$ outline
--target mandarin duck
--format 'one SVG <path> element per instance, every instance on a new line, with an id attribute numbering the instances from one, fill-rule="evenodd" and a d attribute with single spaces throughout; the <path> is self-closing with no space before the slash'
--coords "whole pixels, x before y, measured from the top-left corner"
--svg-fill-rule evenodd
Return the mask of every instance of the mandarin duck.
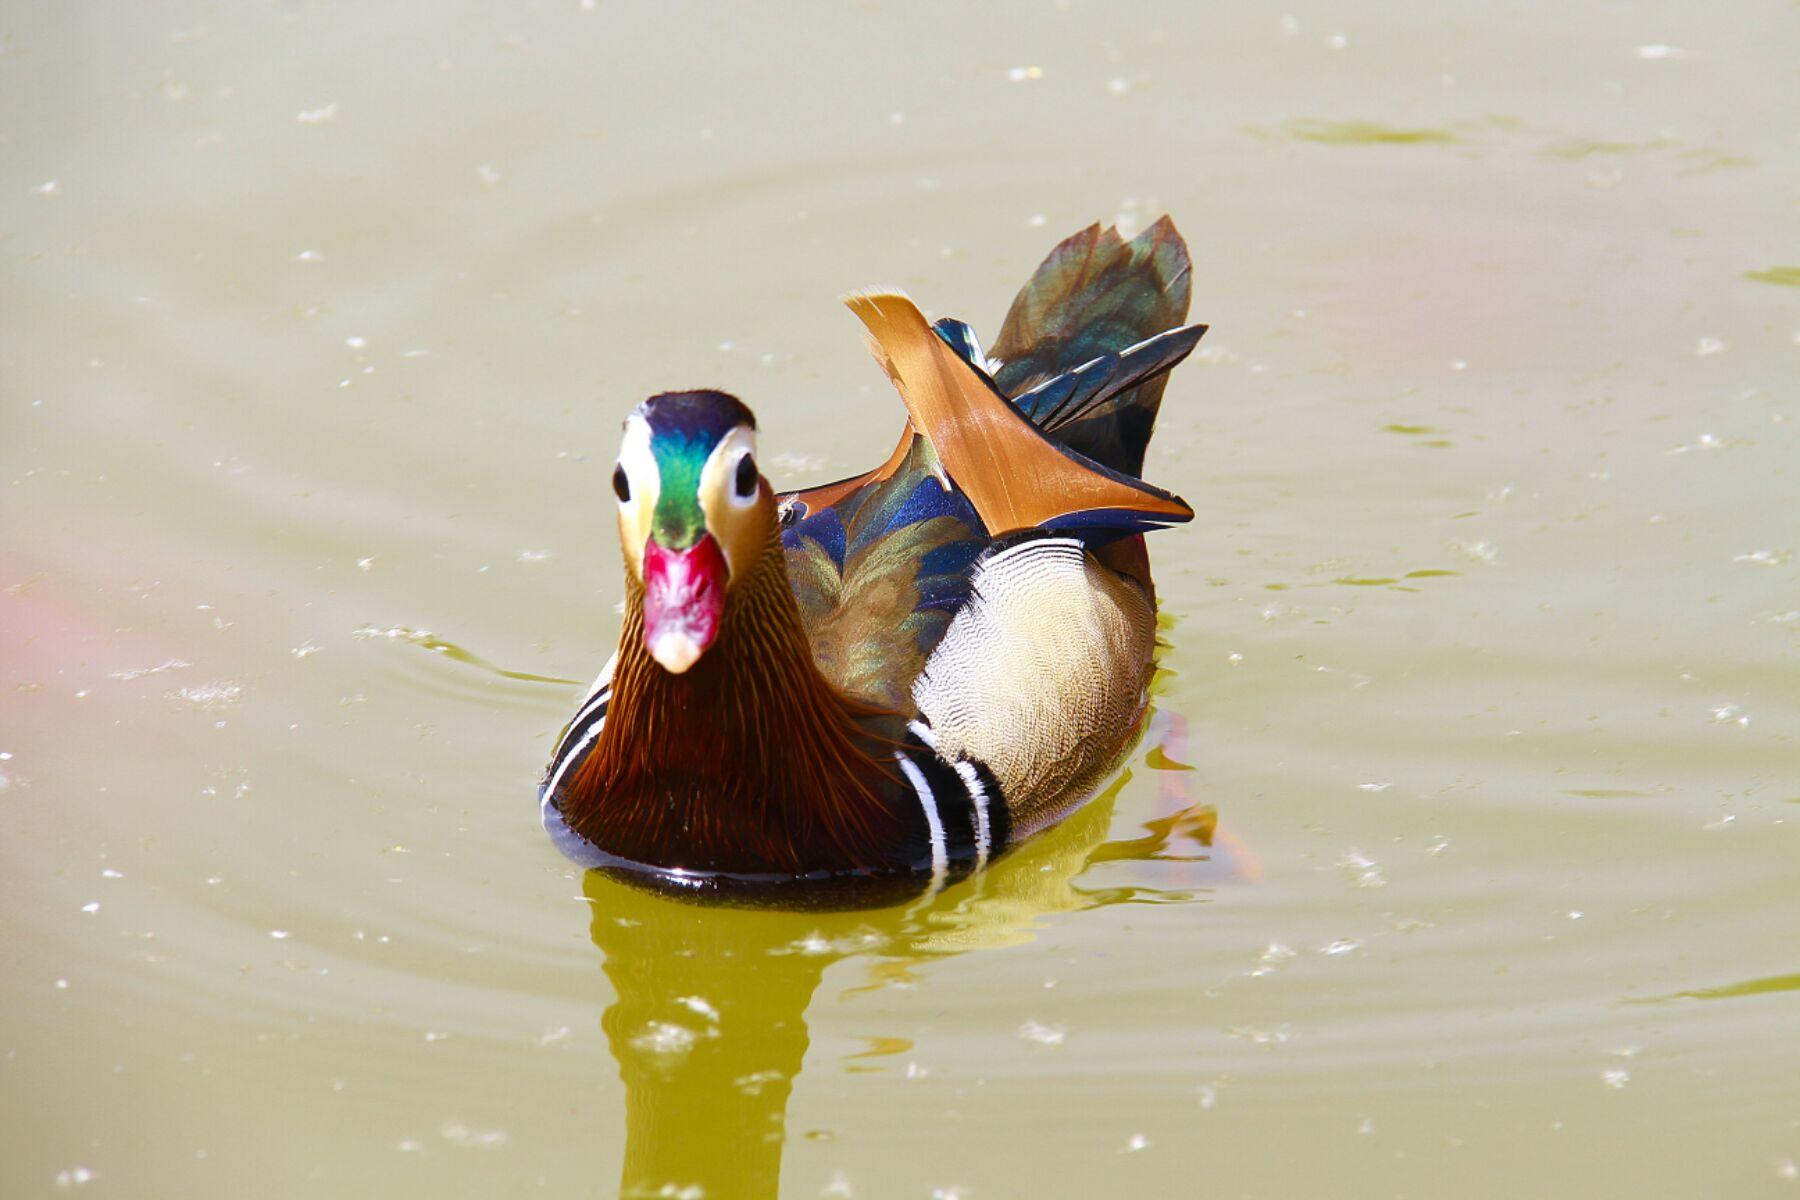
<path id="1" fill-rule="evenodd" d="M 845 298 L 904 404 L 906 421 L 892 453 L 873 471 L 796 492 L 777 493 L 757 468 L 755 416 L 738 398 L 713 390 L 658 393 L 628 415 L 612 480 L 625 568 L 624 620 L 617 650 L 559 738 L 539 788 L 543 825 L 572 861 L 660 891 L 730 897 L 850 898 L 855 903 L 943 889 L 1093 797 L 1135 744 L 1147 709 L 1157 615 L 1143 533 L 1193 517 L 1185 501 L 1140 479 L 1168 371 L 1194 348 L 1206 326 L 1184 324 L 1192 285 L 1186 244 L 1167 217 L 1129 241 L 1096 224 L 1058 244 L 1018 294 L 990 352 L 960 320 L 930 321 L 898 291 L 855 292 Z"/>

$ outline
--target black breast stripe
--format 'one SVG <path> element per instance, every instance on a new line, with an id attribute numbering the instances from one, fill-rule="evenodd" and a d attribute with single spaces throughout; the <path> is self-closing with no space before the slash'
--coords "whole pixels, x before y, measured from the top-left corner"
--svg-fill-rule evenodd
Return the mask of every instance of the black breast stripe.
<path id="1" fill-rule="evenodd" d="M 558 793 L 564 775 L 590 751 L 604 720 L 610 704 L 611 688 L 607 686 L 602 688 L 587 701 L 559 740 L 556 750 L 546 769 L 541 789 L 541 798 L 554 802 L 560 811 L 561 805 Z"/>
<path id="2" fill-rule="evenodd" d="M 1010 820 L 998 782 L 986 765 L 974 760 L 947 761 L 928 739 L 930 728 L 917 721 L 909 730 L 902 750 L 924 778 L 932 794 L 943 831 L 947 855 L 953 874 L 959 876 L 997 857 L 1006 844 L 1010 833 Z M 984 817 L 986 838 L 983 847 Z"/>
<path id="3" fill-rule="evenodd" d="M 909 731 L 903 750 L 923 775 L 935 801 L 945 840 L 946 853 L 951 864 L 974 859 L 975 839 L 971 797 L 962 776 L 915 733 Z"/>
<path id="4" fill-rule="evenodd" d="M 988 861 L 992 861 L 1000 855 L 1010 842 L 1012 832 L 1009 808 L 1005 801 L 1000 784 L 986 764 L 977 759 L 966 759 L 967 765 L 972 768 L 978 779 L 984 794 L 989 836 Z"/>

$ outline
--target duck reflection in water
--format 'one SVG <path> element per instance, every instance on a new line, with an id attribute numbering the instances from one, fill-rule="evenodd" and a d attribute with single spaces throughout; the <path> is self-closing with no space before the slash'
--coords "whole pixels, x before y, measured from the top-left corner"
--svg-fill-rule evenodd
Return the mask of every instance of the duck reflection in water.
<path id="1" fill-rule="evenodd" d="M 929 959 L 1027 942 L 1044 917 L 1117 903 L 1167 903 L 1204 899 L 1210 884 L 1245 867 L 1238 855 L 1214 853 L 1214 809 L 1180 801 L 1181 764 L 1170 762 L 1155 774 L 1165 783 L 1157 807 L 1166 814 L 1145 824 L 1145 836 L 1105 842 L 1118 793 L 1131 780 L 1130 772 L 1076 815 L 976 876 L 925 902 L 872 911 L 798 912 L 697 904 L 653 894 L 597 871 L 588 873 L 584 889 L 592 909 L 591 933 L 616 996 L 601 1021 L 625 1086 L 626 1125 L 621 1197 L 776 1197 L 779 1192 L 787 1103 L 809 1044 L 807 1010 L 828 966 L 861 958 L 867 968 L 844 995 L 923 977 Z M 1089 868 L 1122 861 L 1158 864 L 1129 873 L 1177 887 L 1083 885 Z M 1153 751 L 1148 764 L 1168 762 Z"/>

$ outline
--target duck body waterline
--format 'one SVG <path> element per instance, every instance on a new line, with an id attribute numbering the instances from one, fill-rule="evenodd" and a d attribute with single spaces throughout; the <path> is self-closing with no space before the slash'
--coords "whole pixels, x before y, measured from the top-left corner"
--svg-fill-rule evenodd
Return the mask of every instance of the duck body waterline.
<path id="1" fill-rule="evenodd" d="M 847 297 L 907 410 L 900 441 L 880 468 L 833 484 L 777 495 L 755 467 L 755 418 L 739 400 L 715 390 L 653 395 L 629 415 L 614 478 L 627 583 L 620 647 L 561 736 L 539 787 L 543 821 L 558 849 L 578 864 L 676 894 L 824 905 L 875 903 L 945 887 L 1090 799 L 1134 744 L 1146 709 L 1157 612 L 1143 533 L 1193 516 L 1183 501 L 1139 479 L 1168 371 L 1191 351 L 1205 327 L 1184 325 L 1191 287 L 1186 246 L 1166 217 L 1130 242 L 1095 225 L 1059 244 L 1020 292 L 989 354 L 960 321 L 928 323 L 905 296 L 881 291 Z"/>

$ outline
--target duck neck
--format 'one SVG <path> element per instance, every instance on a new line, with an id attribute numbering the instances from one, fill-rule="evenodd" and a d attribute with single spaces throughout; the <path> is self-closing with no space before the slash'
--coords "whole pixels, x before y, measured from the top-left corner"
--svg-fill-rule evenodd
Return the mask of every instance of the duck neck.
<path id="1" fill-rule="evenodd" d="M 688 671 L 673 675 L 653 660 L 646 646 L 642 586 L 629 573 L 625 615 L 605 727 L 564 798 L 563 817 L 577 833 L 609 853 L 647 865 L 752 873 L 875 868 L 884 863 L 902 833 L 888 801 L 890 774 L 873 758 L 870 738 L 860 723 L 879 714 L 841 694 L 820 674 L 792 592 L 778 530 L 773 525 L 755 566 L 731 587 L 714 643 Z"/>

